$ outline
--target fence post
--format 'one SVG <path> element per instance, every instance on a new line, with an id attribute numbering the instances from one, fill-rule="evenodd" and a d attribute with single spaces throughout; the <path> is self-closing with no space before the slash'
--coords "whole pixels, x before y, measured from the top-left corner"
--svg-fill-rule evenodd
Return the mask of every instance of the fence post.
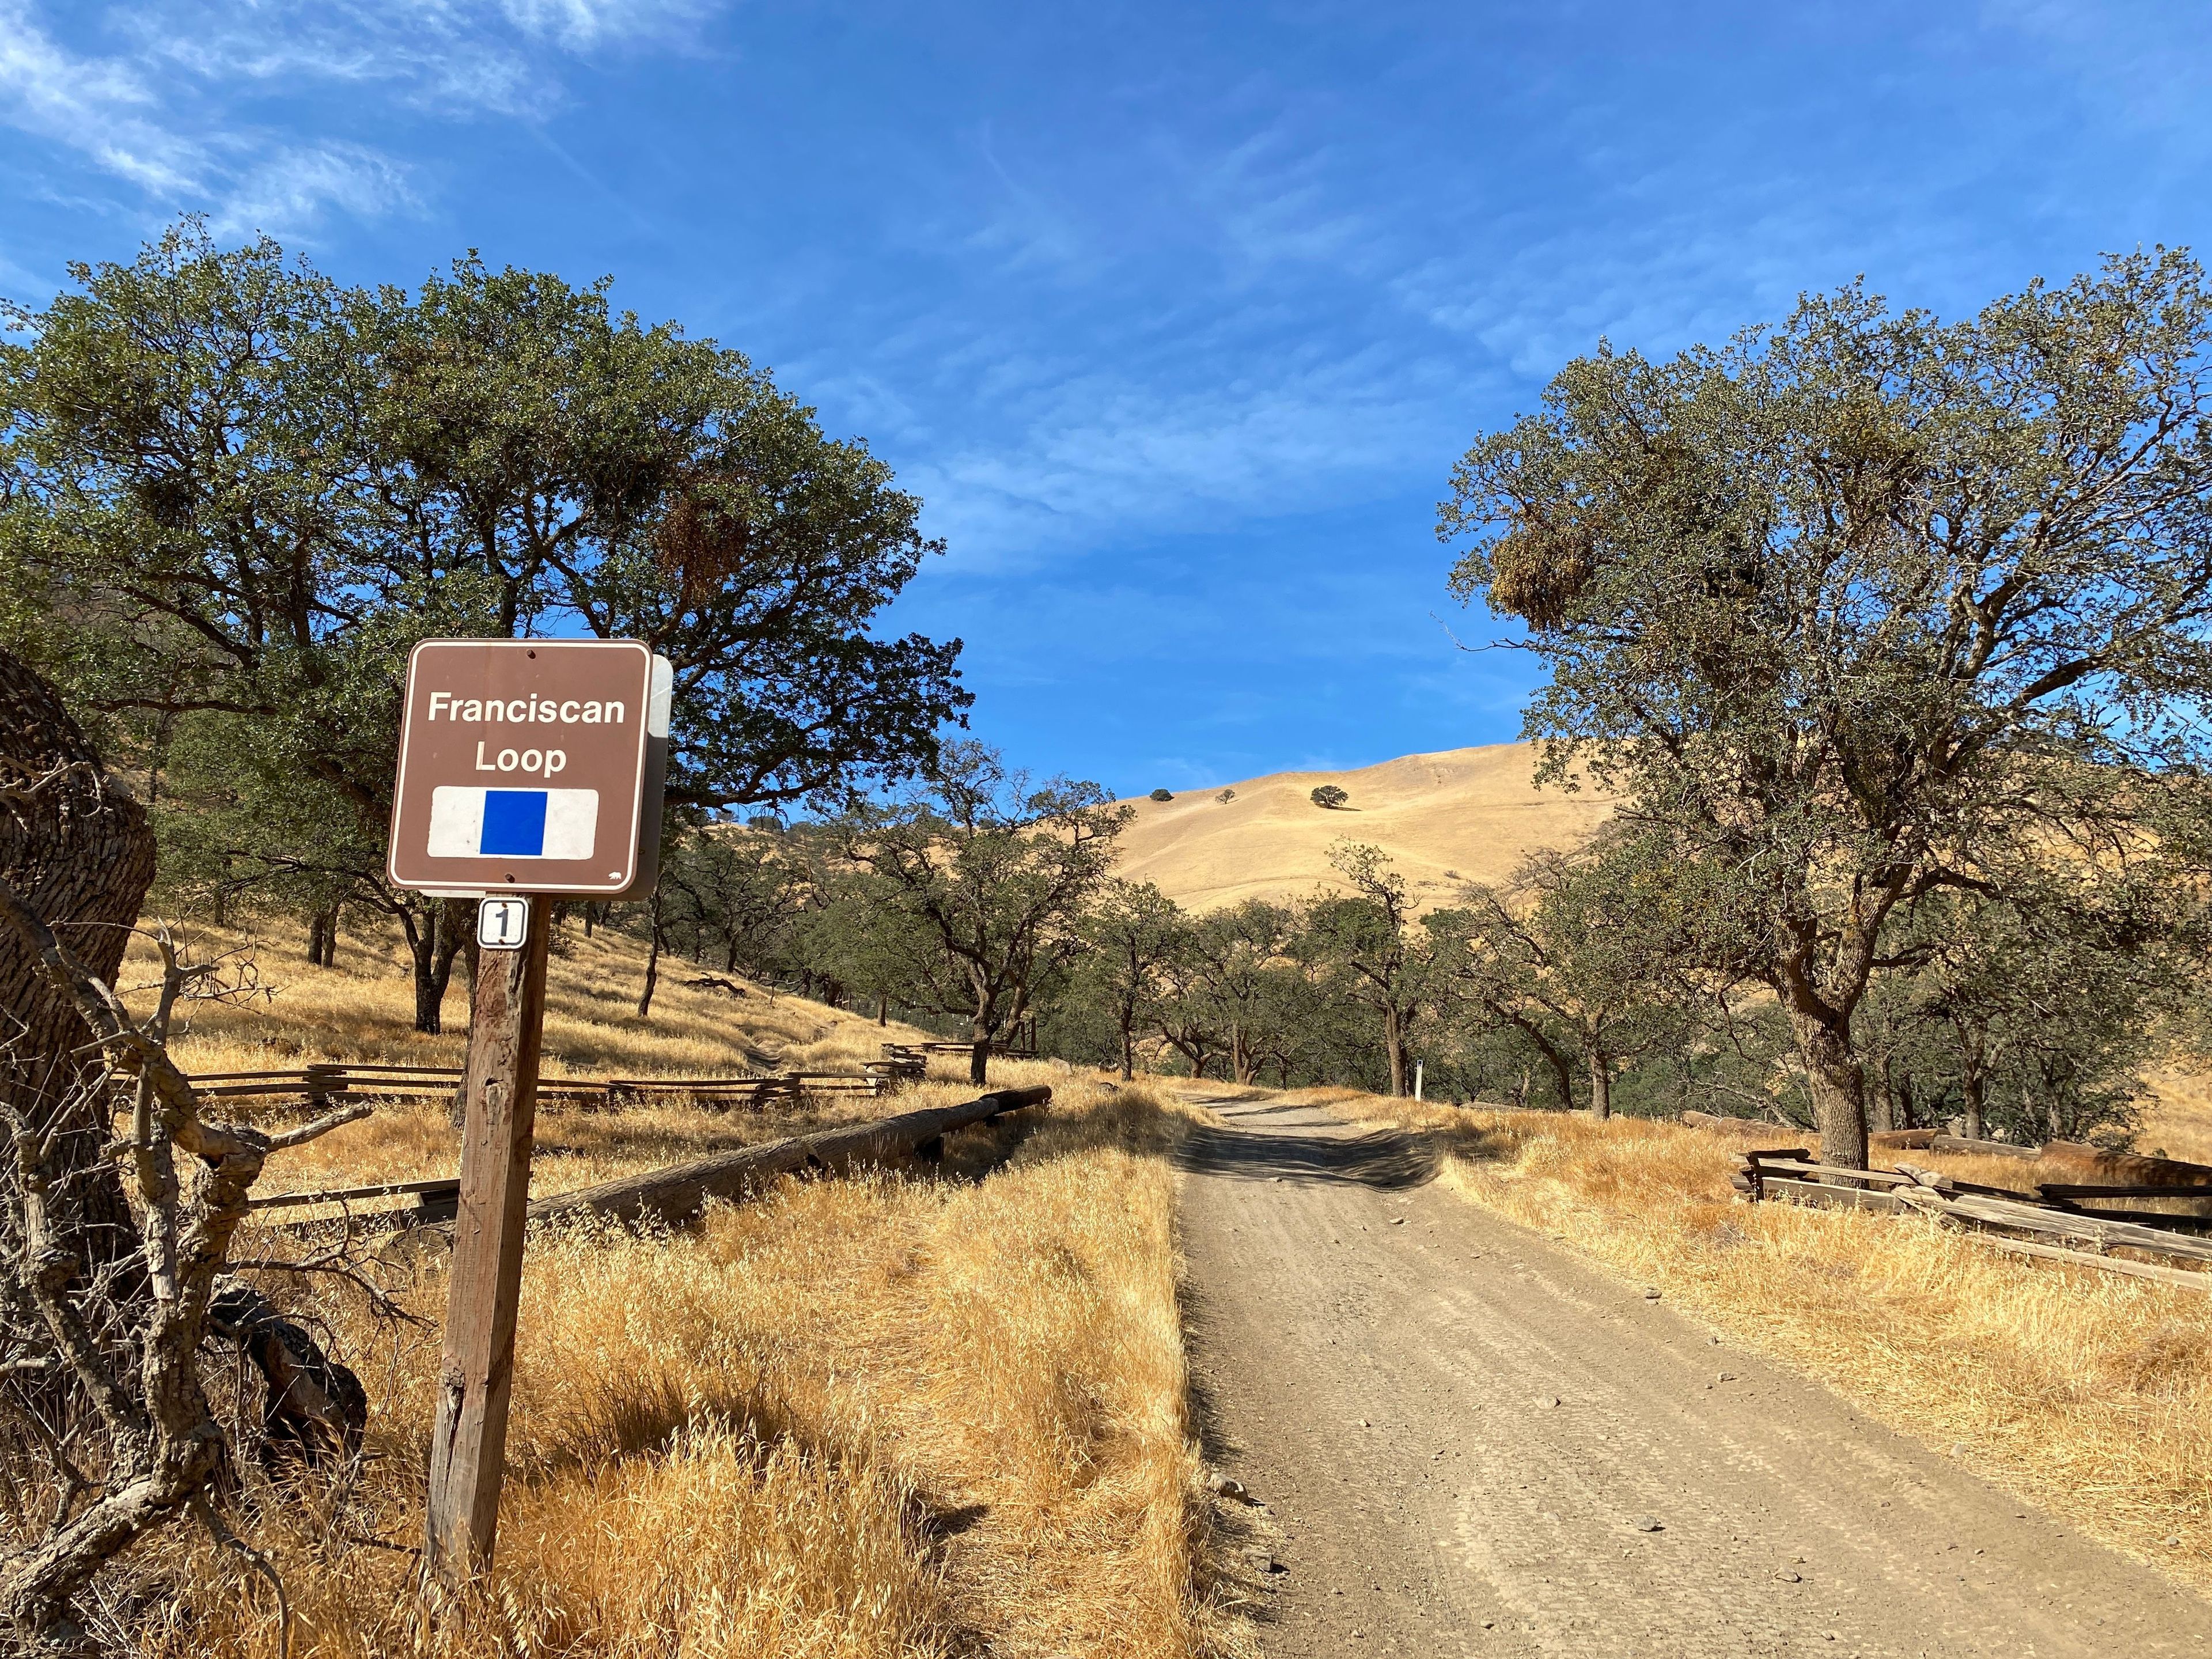
<path id="1" fill-rule="evenodd" d="M 531 899 L 524 942 L 517 948 L 482 950 L 472 998 L 470 1043 L 463 1081 L 464 1115 L 461 1173 L 434 1431 L 430 1452 L 425 1565 L 443 1583 L 454 1586 L 489 1567 L 493 1559 L 512 1385 L 513 1356 L 532 1146 L 550 928 L 543 901 Z"/>

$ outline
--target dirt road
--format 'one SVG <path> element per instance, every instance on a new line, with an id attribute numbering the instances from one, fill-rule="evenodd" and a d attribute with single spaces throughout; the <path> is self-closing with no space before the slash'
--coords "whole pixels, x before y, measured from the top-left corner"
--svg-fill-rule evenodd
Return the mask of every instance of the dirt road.
<path id="1" fill-rule="evenodd" d="M 1286 1570 L 1261 1574 L 1269 1659 L 1339 1659 L 1346 1655 L 1738 1656 L 2212 1656 L 2212 1606 L 1874 1423 L 1821 1388 L 1715 1340 L 1707 1329 L 1550 1243 L 1432 1186 L 1423 1146 L 1264 1098 L 1212 1103 L 1229 1126 L 1194 1139 L 1182 1213 L 1200 1407 L 1216 1461 L 1267 1507 L 1255 1544 Z"/>

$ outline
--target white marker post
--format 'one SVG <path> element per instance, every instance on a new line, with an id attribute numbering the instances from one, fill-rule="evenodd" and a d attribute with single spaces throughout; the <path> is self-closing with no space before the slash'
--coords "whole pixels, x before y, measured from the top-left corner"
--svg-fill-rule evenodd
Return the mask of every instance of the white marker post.
<path id="1" fill-rule="evenodd" d="M 493 1561 L 511 1391 L 553 896 L 623 897 L 650 890 L 655 880 L 672 672 L 667 662 L 638 642 L 438 641 L 418 645 L 410 659 L 388 866 L 393 884 L 451 896 L 477 896 L 479 956 L 466 1066 L 459 1198 L 429 1472 L 425 1564 L 441 1583 L 457 1586 Z"/>

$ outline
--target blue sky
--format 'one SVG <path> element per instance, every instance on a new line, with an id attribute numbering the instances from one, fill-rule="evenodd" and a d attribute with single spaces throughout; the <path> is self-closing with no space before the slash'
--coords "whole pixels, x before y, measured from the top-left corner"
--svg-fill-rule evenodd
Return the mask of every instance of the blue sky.
<path id="1" fill-rule="evenodd" d="M 1024 763 L 1140 791 L 1512 738 L 1530 670 L 1512 653 L 1459 652 L 1492 630 L 1449 600 L 1431 520 L 1451 461 L 1479 434 L 1530 406 L 1551 372 L 1599 338 L 1660 352 L 1783 313 L 1796 293 L 1851 279 L 1948 314 L 2136 243 L 2203 244 L 2212 205 L 2212 19 L 2201 3 L 1495 4 L 716 4 L 708 0 L 197 0 L 133 6 L 0 0 L 0 295 L 42 303 L 72 258 L 124 258 L 179 210 L 204 210 L 226 232 L 270 231 L 345 280 L 411 282 L 465 248 L 581 280 L 611 272 L 619 303 L 739 347 L 893 464 L 950 546 L 898 606 L 898 623 L 965 639 L 975 730 Z"/>

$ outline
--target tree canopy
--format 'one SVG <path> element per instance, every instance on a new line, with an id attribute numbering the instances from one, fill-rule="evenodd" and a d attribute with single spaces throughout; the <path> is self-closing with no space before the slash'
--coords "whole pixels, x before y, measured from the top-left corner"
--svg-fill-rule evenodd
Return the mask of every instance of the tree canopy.
<path id="1" fill-rule="evenodd" d="M 1851 1016 L 1881 965 L 1893 913 L 1943 889 L 2090 915 L 2171 877 L 2203 806 L 2203 698 L 2212 678 L 2212 434 L 2204 416 L 2212 305 L 2194 259 L 2162 251 L 2118 258 L 2060 288 L 2037 283 L 1956 324 L 1890 307 L 1859 286 L 1805 300 L 1785 323 L 1660 362 L 1607 349 L 1567 365 L 1547 387 L 1540 411 L 1477 442 L 1456 468 L 1438 530 L 1465 547 L 1452 578 L 1457 592 L 1526 625 L 1522 642 L 1550 670 L 1525 721 L 1559 783 L 1577 765 L 1715 873 L 1741 967 L 1771 988 L 1789 1019 L 1832 1160 L 1864 1160 L 1863 1076 Z"/>
<path id="2" fill-rule="evenodd" d="M 127 263 L 72 267 L 74 287 L 39 312 L 10 306 L 0 357 L 0 641 L 32 656 L 160 779 L 185 726 L 198 727 L 203 806 L 234 809 L 209 850 L 233 864 L 368 891 L 379 884 L 407 649 L 426 636 L 587 635 L 646 640 L 675 665 L 669 803 L 696 812 L 796 799 L 872 778 L 896 781 L 934 759 L 939 728 L 968 705 L 954 667 L 959 642 L 876 635 L 872 625 L 937 544 L 918 529 L 919 506 L 861 441 L 828 437 L 808 409 L 739 353 L 610 309 L 606 288 L 463 258 L 415 290 L 344 288 L 266 240 L 228 248 L 187 220 Z M 262 808 L 275 799 L 356 826 L 319 836 L 303 872 Z"/>

